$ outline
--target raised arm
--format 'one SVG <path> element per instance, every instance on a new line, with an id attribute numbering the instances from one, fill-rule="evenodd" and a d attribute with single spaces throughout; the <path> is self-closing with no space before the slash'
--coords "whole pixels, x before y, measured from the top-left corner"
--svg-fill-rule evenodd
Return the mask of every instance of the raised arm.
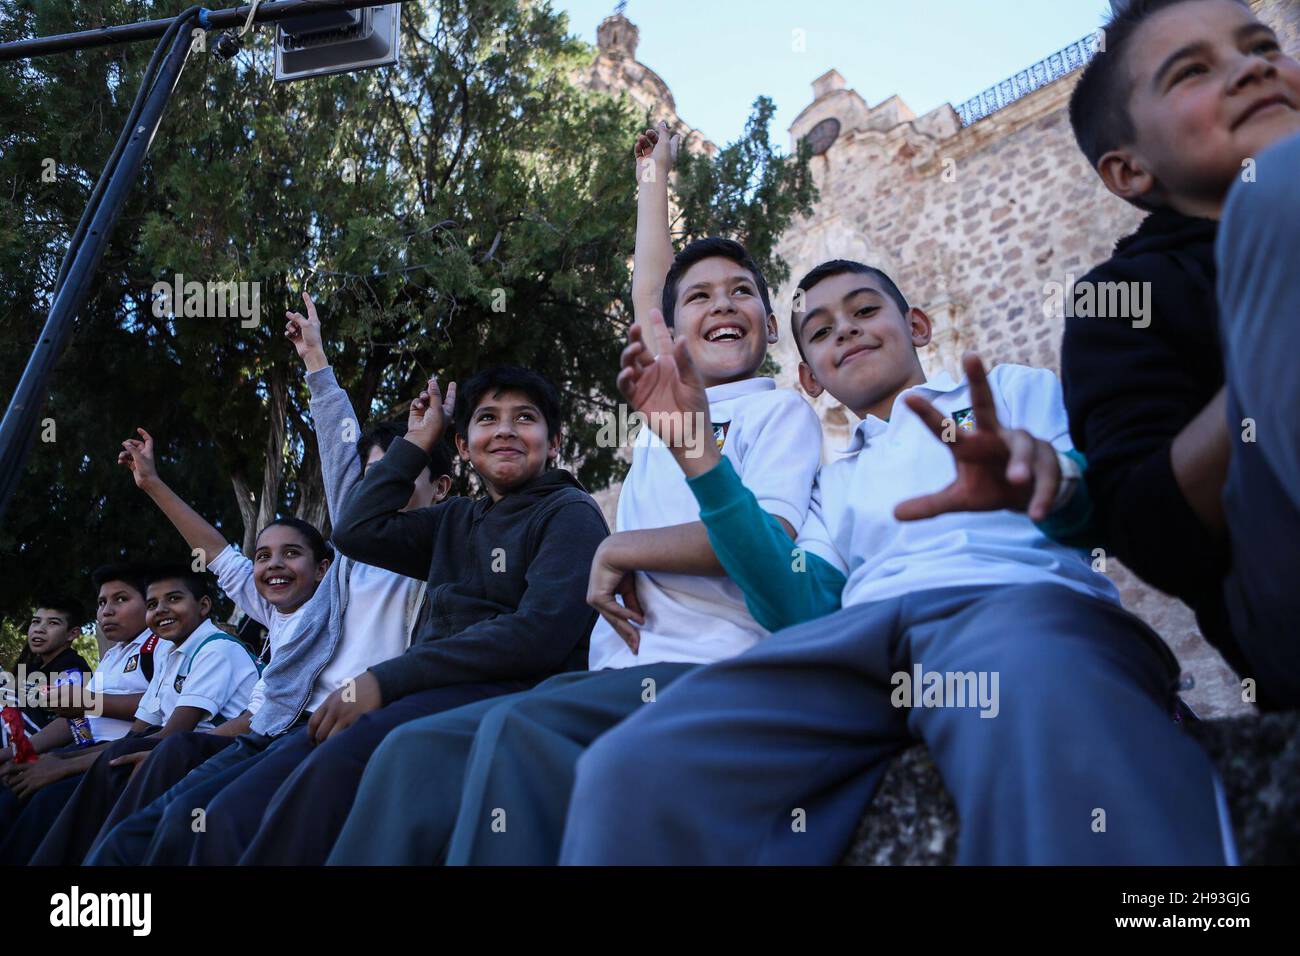
<path id="1" fill-rule="evenodd" d="M 427 578 L 432 556 L 433 536 L 447 503 L 409 511 L 402 510 L 410 498 L 416 478 L 428 464 L 429 452 L 440 439 L 454 408 L 456 385 L 451 383 L 444 401 L 435 378 L 430 378 L 425 390 L 412 402 L 406 436 L 394 440 L 385 456 L 369 468 L 350 496 L 337 520 L 333 540 L 338 549 L 353 559 L 421 580 Z"/>
<path id="2" fill-rule="evenodd" d="M 142 428 L 136 428 L 140 439 L 128 439 L 122 443 L 123 450 L 119 455 L 118 462 L 129 469 L 137 486 L 150 497 L 191 547 L 202 554 L 206 565 L 226 548 L 227 542 L 220 532 L 201 516 L 163 482 L 156 472 L 153 438 Z"/>
<path id="3" fill-rule="evenodd" d="M 668 179 L 675 163 L 681 136 L 670 134 L 667 124 L 662 121 L 657 126 L 639 135 L 635 147 L 638 190 L 637 217 L 632 290 L 635 320 L 642 321 L 648 318 L 650 310 L 660 308 L 665 279 L 673 258 L 669 221 Z"/>
<path id="4" fill-rule="evenodd" d="M 361 479 L 362 469 L 355 449 L 361 427 L 346 392 L 339 385 L 324 353 L 321 323 L 314 302 L 305 291 L 302 295 L 307 313 L 286 312 L 285 335 L 293 344 L 306 369 L 312 419 L 316 434 L 327 508 L 332 524 L 336 523 L 349 494 Z"/>

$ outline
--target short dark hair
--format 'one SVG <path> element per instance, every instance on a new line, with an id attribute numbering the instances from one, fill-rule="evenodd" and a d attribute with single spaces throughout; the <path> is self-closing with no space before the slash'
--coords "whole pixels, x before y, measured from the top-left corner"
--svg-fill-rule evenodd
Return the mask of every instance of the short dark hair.
<path id="1" fill-rule="evenodd" d="M 34 606 L 35 609 L 48 609 L 62 613 L 70 630 L 78 630 L 87 620 L 83 605 L 77 600 L 66 595 L 48 594 L 39 597 Z"/>
<path id="2" fill-rule="evenodd" d="M 212 599 L 212 590 L 207 574 L 193 571 L 189 565 L 178 563 L 160 563 L 149 568 L 145 576 L 145 588 L 160 581 L 179 580 L 197 601 L 205 597 Z"/>
<path id="3" fill-rule="evenodd" d="M 1103 28 L 1104 50 L 1098 51 L 1085 68 L 1071 96 L 1069 107 L 1069 117 L 1078 146 L 1095 169 L 1101 157 L 1110 151 L 1132 143 L 1138 135 L 1128 107 L 1133 88 L 1132 74 L 1127 65 L 1128 48 L 1137 29 L 1153 16 L 1169 8 L 1192 0 L 1130 0 L 1115 13 Z M 1245 0 L 1231 0 L 1245 5 Z"/>
<path id="4" fill-rule="evenodd" d="M 470 377 L 458 392 L 454 415 L 456 431 L 463 437 L 467 437 L 471 416 L 485 395 L 495 395 L 507 390 L 523 392 L 537 406 L 546 421 L 549 438 L 555 438 L 561 427 L 559 394 L 553 385 L 538 372 L 521 366 L 501 365 L 483 370 Z"/>
<path id="5" fill-rule="evenodd" d="M 681 278 L 695 264 L 705 259 L 716 257 L 729 259 L 751 273 L 758 288 L 766 316 L 772 313 L 768 285 L 758 265 L 742 244 L 733 240 L 720 237 L 708 237 L 692 241 L 676 254 L 666 276 L 661 302 L 665 323 L 670 327 L 674 325 L 677 294 Z"/>
<path id="6" fill-rule="evenodd" d="M 147 570 L 143 565 L 135 563 L 109 563 L 96 568 L 91 575 L 91 581 L 97 593 L 104 584 L 111 581 L 120 581 L 135 590 L 143 597 L 147 587 Z"/>
<path id="7" fill-rule="evenodd" d="M 883 291 L 896 305 L 902 315 L 906 316 L 910 309 L 910 305 L 890 276 L 880 269 L 853 260 L 835 259 L 820 264 L 803 276 L 797 284 L 797 290 L 805 293 L 826 279 L 843 274 L 859 274 L 874 278 L 881 286 Z M 792 311 L 791 320 L 791 329 L 793 338 L 801 358 L 807 360 L 800 340 L 796 318 L 801 313 Z"/>
<path id="8" fill-rule="evenodd" d="M 284 526 L 292 528 L 302 534 L 312 552 L 314 561 L 333 560 L 334 556 L 333 548 L 324 538 L 320 531 L 312 524 L 302 519 L 292 516 L 283 516 L 268 522 L 258 533 L 258 538 L 269 528 L 275 526 Z"/>
<path id="9" fill-rule="evenodd" d="M 395 438 L 406 436 L 407 422 L 402 419 L 390 419 L 378 422 L 365 432 L 357 442 L 357 451 L 363 475 L 367 467 L 367 461 L 372 449 L 377 446 L 386 453 Z M 431 480 L 435 481 L 443 475 L 452 476 L 452 453 L 445 441 L 440 441 L 430 453 L 429 474 Z"/>

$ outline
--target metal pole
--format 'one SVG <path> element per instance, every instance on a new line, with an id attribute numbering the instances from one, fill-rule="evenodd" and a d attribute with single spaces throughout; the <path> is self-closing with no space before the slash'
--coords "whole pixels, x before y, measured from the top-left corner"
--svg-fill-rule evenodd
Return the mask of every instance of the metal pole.
<path id="1" fill-rule="evenodd" d="M 192 41 L 190 29 L 178 28 L 122 153 L 113 167 L 110 179 L 55 296 L 47 320 L 0 425 L 0 520 L 22 475 L 36 432 L 37 418 L 45 400 L 46 383 L 63 350 L 76 317 L 88 296 L 93 277 L 180 75 Z M 83 49 L 162 36 L 182 17 L 205 29 L 243 26 L 252 4 L 224 11 L 187 11 L 178 17 L 0 44 L 0 62 L 75 49 Z M 257 7 L 255 22 L 267 22 L 327 10 L 354 9 L 412 0 L 272 0 Z"/>
<path id="2" fill-rule="evenodd" d="M 66 279 L 58 291 L 43 329 L 0 426 L 0 514 L 1 518 L 23 473 L 25 461 L 35 436 L 37 417 L 45 401 L 45 387 L 51 371 L 62 352 L 75 319 L 88 296 L 97 267 L 139 171 L 185 61 L 192 41 L 189 30 L 177 29 L 137 121 L 67 273 Z"/>
<path id="3" fill-rule="evenodd" d="M 175 18 L 165 18 L 129 24 L 110 26 L 66 34 L 15 41 L 0 45 L 0 61 L 14 60 L 55 53 L 137 41 L 161 37 Z M 260 4 L 254 22 L 271 22 L 306 14 L 334 10 L 346 10 L 385 5 L 395 2 L 410 2 L 410 0 L 274 0 Z M 232 9 L 217 11 L 204 11 L 202 26 L 208 30 L 242 26 L 251 8 L 249 4 Z"/>

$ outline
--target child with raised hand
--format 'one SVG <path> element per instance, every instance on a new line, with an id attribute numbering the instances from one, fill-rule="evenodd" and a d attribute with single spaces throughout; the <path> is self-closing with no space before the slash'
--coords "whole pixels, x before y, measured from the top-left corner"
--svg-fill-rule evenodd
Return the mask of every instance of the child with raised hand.
<path id="1" fill-rule="evenodd" d="M 221 588 L 247 615 L 268 629 L 268 641 L 273 658 L 283 644 L 283 637 L 317 589 L 333 559 L 333 552 L 318 530 L 303 520 L 287 516 L 271 521 L 259 532 L 251 558 L 243 555 L 166 484 L 157 473 L 153 437 L 142 428 L 137 428 L 138 438 L 125 440 L 118 461 L 129 469 L 138 488 L 145 492 L 177 529 L 203 564 L 216 574 Z M 264 681 L 260 681 L 250 701 L 250 710 L 220 730 L 219 737 L 234 737 L 248 730 L 253 716 L 264 698 Z M 224 746 L 223 740 L 210 742 L 215 749 Z"/>
<path id="2" fill-rule="evenodd" d="M 684 675 L 764 641 L 768 632 L 748 611 L 742 594 L 718 561 L 696 504 L 669 452 L 650 429 L 641 430 L 618 501 L 618 530 L 601 544 L 591 564 L 586 601 L 602 615 L 592 634 L 587 673 L 557 675 L 528 692 L 453 710 L 400 727 L 372 758 L 355 808 L 331 858 L 334 863 L 548 864 L 556 862 L 577 759 L 593 741 L 647 705 Z M 821 450 L 819 423 L 807 401 L 758 373 L 777 332 L 765 279 L 743 246 L 729 239 L 709 238 L 690 243 L 674 259 L 668 231 L 668 181 L 677 142 L 663 123 L 638 137 L 638 211 L 633 300 L 638 323 L 662 309 L 672 319 L 677 347 L 699 366 L 701 404 L 681 426 L 695 442 L 730 460 L 754 490 L 763 512 L 790 541 L 805 519 Z M 653 351 L 672 351 L 674 339 L 661 319 Z M 501 811 L 513 822 L 504 833 L 494 831 L 493 819 Z"/>
<path id="3" fill-rule="evenodd" d="M 599 509 L 569 472 L 553 466 L 561 444 L 560 400 L 556 388 L 531 369 L 503 365 L 477 373 L 444 399 L 433 379 L 413 403 L 405 436 L 394 440 L 384 458 L 369 468 L 336 520 L 335 541 L 343 554 L 402 575 L 424 574 L 431 593 L 408 651 L 355 673 L 347 688 L 331 693 L 278 755 L 273 748 L 261 764 L 226 788 L 209 805 L 207 832 L 198 835 L 190 859 L 194 863 L 305 864 L 323 862 L 349 810 L 366 761 L 388 733 L 410 720 L 531 686 L 552 674 L 583 668 L 594 613 L 583 602 L 592 553 L 608 531 Z M 476 498 L 454 496 L 430 508 L 405 510 L 414 482 L 440 444 L 454 413 L 458 452 L 475 471 L 486 494 Z"/>
<path id="4" fill-rule="evenodd" d="M 778 633 L 744 653 L 683 676 L 663 698 L 600 738 L 579 760 L 561 858 L 564 863 L 833 863 L 843 854 L 891 758 L 918 738 L 927 744 L 962 819 L 957 860 L 975 864 L 1224 863 L 1232 848 L 1216 805 L 1214 770 L 1203 752 L 1168 718 L 1178 676 L 1174 657 L 1150 629 L 1120 608 L 1115 588 L 1078 552 L 1051 540 L 1031 517 L 1060 517 L 1079 495 L 1059 385 L 1048 371 L 1003 365 L 986 374 L 976 357 L 966 358 L 967 381 L 925 375 L 915 351 L 930 342 L 930 322 L 878 268 L 837 259 L 814 269 L 798 283 L 804 306 L 792 316 L 803 387 L 814 395 L 825 389 L 862 419 L 844 456 L 821 467 L 809 515 L 794 546 L 725 461 L 706 445 L 696 454 L 670 427 L 704 408 L 701 378 L 686 348 L 651 355 L 639 330 L 625 355 L 620 388 L 665 436 L 696 497 L 717 556 L 741 588 L 756 619 Z"/>
<path id="5" fill-rule="evenodd" d="M 249 732 L 214 756 L 211 751 L 224 743 L 191 734 L 167 742 L 152 755 L 115 807 L 86 861 L 93 864 L 186 863 L 193 848 L 192 809 L 206 804 L 236 779 L 256 768 L 265 758 L 306 741 L 306 723 L 331 696 L 369 666 L 403 654 L 416 624 L 426 587 L 424 578 L 403 575 L 341 555 L 335 556 L 313 597 L 272 635 L 272 660 L 265 670 L 249 722 Z M 346 497 L 407 430 L 402 422 L 381 422 L 360 434 L 355 413 L 326 356 L 320 320 L 314 300 L 303 293 L 304 312 L 286 311 L 285 333 L 306 369 L 327 508 L 336 523 Z M 416 512 L 444 499 L 450 489 L 452 465 L 445 445 L 438 445 L 414 480 L 403 510 Z M 263 775 L 271 792 L 281 779 Z"/>

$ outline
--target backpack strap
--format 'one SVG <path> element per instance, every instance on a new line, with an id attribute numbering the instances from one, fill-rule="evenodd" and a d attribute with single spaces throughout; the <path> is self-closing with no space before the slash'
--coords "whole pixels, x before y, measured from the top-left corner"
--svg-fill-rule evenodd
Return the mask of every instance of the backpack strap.
<path id="1" fill-rule="evenodd" d="M 152 681 L 154 670 L 154 652 L 159 639 L 156 635 L 151 633 L 141 646 L 139 653 L 140 657 L 140 668 L 142 673 L 147 681 Z"/>
<path id="2" fill-rule="evenodd" d="M 211 641 L 226 640 L 235 643 L 249 655 L 250 659 L 258 669 L 259 677 L 261 672 L 260 664 L 244 643 L 224 632 L 219 632 L 206 637 L 192 653 L 188 654 L 182 664 L 178 677 L 188 676 L 194 660 L 202 649 Z"/>
<path id="3" fill-rule="evenodd" d="M 235 643 L 249 655 L 260 677 L 263 665 L 254 656 L 244 643 L 236 638 L 222 631 L 220 631 L 205 638 L 194 651 L 186 656 L 178 673 L 178 678 L 183 678 L 188 676 L 194 660 L 205 646 L 212 641 L 226 640 Z M 227 720 L 218 713 L 210 716 L 209 720 L 213 727 L 219 727 Z"/>

